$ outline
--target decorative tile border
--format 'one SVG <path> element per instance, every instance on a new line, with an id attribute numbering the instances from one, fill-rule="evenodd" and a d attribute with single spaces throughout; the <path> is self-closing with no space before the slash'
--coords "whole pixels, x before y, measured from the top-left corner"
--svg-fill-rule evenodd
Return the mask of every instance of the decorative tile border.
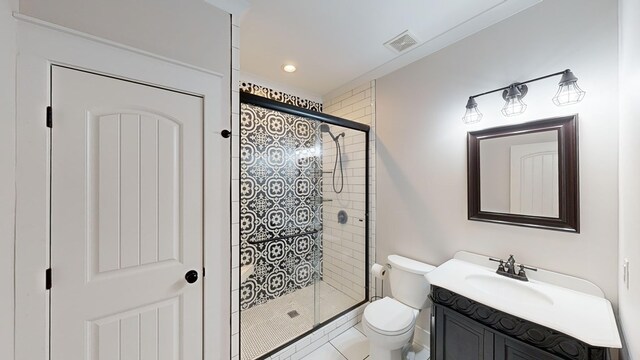
<path id="1" fill-rule="evenodd" d="M 323 105 L 320 103 L 278 91 L 259 85 L 247 82 L 240 82 L 240 91 L 245 92 L 264 97 L 287 104 L 297 106 L 302 108 L 319 112 L 323 112 Z"/>

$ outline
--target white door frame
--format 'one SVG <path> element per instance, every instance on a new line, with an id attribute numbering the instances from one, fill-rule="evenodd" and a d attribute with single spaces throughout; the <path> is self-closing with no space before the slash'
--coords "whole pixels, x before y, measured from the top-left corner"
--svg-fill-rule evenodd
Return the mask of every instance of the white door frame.
<path id="1" fill-rule="evenodd" d="M 49 360 L 49 292 L 45 290 L 45 271 L 49 266 L 49 189 L 50 131 L 45 125 L 46 108 L 50 103 L 50 68 L 53 63 L 201 96 L 204 100 L 204 261 L 206 272 L 204 279 L 204 360 L 216 360 L 230 357 L 230 201 L 230 139 L 224 139 L 220 134 L 221 130 L 230 128 L 230 76 L 185 64 L 24 16 L 16 14 L 18 21 L 17 92 L 16 227 L 15 268 L 15 360 Z M 55 288 L 55 272 L 52 284 Z"/>

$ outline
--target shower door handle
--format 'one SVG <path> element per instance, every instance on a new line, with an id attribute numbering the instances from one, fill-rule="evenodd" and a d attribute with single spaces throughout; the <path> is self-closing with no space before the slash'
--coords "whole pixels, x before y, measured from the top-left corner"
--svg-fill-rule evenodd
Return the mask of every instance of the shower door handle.
<path id="1" fill-rule="evenodd" d="M 191 284 L 195 283 L 198 279 L 198 274 L 196 270 L 189 270 L 185 275 L 185 279 L 187 282 L 187 283 Z"/>

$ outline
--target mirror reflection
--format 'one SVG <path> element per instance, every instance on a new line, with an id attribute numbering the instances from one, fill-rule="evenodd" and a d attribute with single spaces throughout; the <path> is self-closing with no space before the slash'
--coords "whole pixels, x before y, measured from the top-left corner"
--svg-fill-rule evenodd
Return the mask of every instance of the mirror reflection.
<path id="1" fill-rule="evenodd" d="M 481 211 L 557 218 L 559 214 L 559 195 L 558 130 L 545 131 L 482 139 L 479 143 L 480 151 L 480 175 Z"/>

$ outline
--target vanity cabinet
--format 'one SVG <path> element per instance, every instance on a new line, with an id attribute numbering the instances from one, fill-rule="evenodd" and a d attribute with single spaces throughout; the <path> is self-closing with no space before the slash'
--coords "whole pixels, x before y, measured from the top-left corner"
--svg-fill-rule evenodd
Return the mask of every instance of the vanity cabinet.
<path id="1" fill-rule="evenodd" d="M 433 360 L 452 360 L 457 359 L 476 360 L 560 360 L 561 358 L 517 340 L 514 340 L 491 329 L 454 311 L 439 305 L 434 305 L 432 315 L 435 321 L 435 344 L 432 348 Z"/>
<path id="2" fill-rule="evenodd" d="M 578 360 L 609 360 L 608 349 L 604 348 L 594 347 L 569 336 L 489 307 L 440 287 L 432 286 L 431 297 L 433 302 L 431 320 L 431 360 L 561 360 L 565 359 Z"/>
<path id="3" fill-rule="evenodd" d="M 494 355 L 493 359 L 498 360 L 557 360 L 562 358 L 549 353 L 545 351 L 503 335 L 496 335 L 494 345 Z"/>
<path id="4" fill-rule="evenodd" d="M 432 348 L 431 346 L 432 359 L 471 359 L 486 360 L 493 359 L 495 334 L 483 326 L 460 315 L 453 311 L 438 305 L 434 305 L 432 309 L 432 320 L 435 326 L 435 331 L 432 330 L 432 335 L 435 335 L 435 342 L 432 338 Z"/>

